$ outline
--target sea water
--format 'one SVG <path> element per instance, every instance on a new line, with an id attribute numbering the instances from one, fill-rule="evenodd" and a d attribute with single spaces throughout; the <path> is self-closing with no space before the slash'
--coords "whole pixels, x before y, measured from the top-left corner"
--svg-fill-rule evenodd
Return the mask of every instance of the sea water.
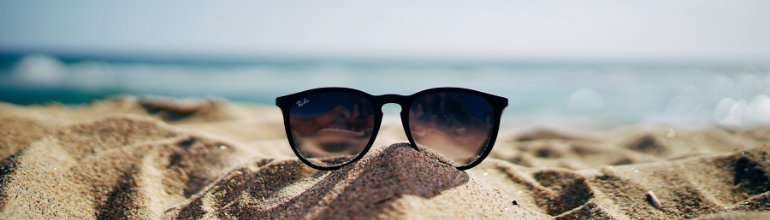
<path id="1" fill-rule="evenodd" d="M 431 87 L 463 87 L 507 97 L 510 103 L 503 116 L 504 125 L 522 126 L 534 124 L 605 127 L 623 124 L 663 124 L 679 126 L 695 126 L 716 125 L 732 127 L 744 127 L 770 125 L 770 66 L 751 64 L 690 64 L 523 62 L 351 60 L 291 59 L 254 59 L 247 62 L 143 60 L 138 59 L 63 58 L 47 55 L 5 55 L 0 60 L 0 101 L 21 104 L 56 102 L 67 104 L 87 103 L 93 100 L 121 94 L 184 97 L 217 97 L 235 101 L 274 105 L 275 97 L 317 87 L 351 87 L 373 94 L 411 94 Z M 383 111 L 387 114 L 397 114 L 398 107 L 389 106 Z"/>

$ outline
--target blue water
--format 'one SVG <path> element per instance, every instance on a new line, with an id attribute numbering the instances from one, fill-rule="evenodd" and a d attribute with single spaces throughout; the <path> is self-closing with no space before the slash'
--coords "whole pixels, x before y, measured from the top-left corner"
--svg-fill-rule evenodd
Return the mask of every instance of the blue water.
<path id="1" fill-rule="evenodd" d="M 501 62 L 454 62 L 424 61 L 257 59 L 244 62 L 158 60 L 56 57 L 45 55 L 5 55 L 0 58 L 0 101 L 21 104 L 56 102 L 67 104 L 78 104 L 118 94 L 153 95 L 180 97 L 201 97 L 214 96 L 236 101 L 274 105 L 274 97 L 313 88 L 335 86 L 356 88 L 372 94 L 411 94 L 426 88 L 450 86 L 470 88 L 507 97 L 510 103 L 503 116 L 506 125 L 555 124 L 586 126 L 609 126 L 621 124 L 667 124 L 683 126 L 717 125 L 739 127 L 770 124 L 770 66 L 741 64 L 640 64 L 596 63 Z M 398 107 L 389 106 L 385 113 L 397 113 Z"/>

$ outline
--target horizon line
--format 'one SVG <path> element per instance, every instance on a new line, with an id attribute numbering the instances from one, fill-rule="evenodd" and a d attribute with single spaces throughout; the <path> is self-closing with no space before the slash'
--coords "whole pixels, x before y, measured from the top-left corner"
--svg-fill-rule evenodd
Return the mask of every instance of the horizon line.
<path id="1" fill-rule="evenodd" d="M 510 57 L 494 56 L 481 57 L 443 56 L 409 56 L 385 55 L 323 54 L 301 53 L 277 53 L 273 52 L 253 53 L 205 53 L 199 52 L 193 53 L 138 51 L 92 50 L 52 49 L 17 48 L 0 46 L 0 57 L 22 57 L 30 55 L 41 55 L 54 57 L 61 60 L 92 60 L 135 63 L 163 63 L 241 65 L 256 64 L 268 62 L 273 63 L 315 63 L 319 64 L 332 63 L 382 64 L 389 63 L 412 64 L 416 65 L 425 64 L 453 64 L 457 65 L 482 64 L 511 65 L 537 65 L 541 64 L 582 65 L 636 65 L 647 66 L 651 65 L 668 66 L 696 65 L 701 66 L 738 66 L 755 65 L 770 66 L 770 61 L 756 60 L 702 59 L 611 59 L 589 58 L 585 59 L 567 58 Z"/>

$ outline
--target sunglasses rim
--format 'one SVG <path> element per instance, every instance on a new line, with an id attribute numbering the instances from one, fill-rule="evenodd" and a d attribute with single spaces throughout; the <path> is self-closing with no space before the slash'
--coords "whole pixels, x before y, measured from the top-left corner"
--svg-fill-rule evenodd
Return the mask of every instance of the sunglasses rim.
<path id="1" fill-rule="evenodd" d="M 494 123 L 490 132 L 488 141 L 483 153 L 474 162 L 461 166 L 454 166 L 460 170 L 465 170 L 474 167 L 483 161 L 490 153 L 495 143 L 500 125 L 500 121 L 504 108 L 508 106 L 508 99 L 504 97 L 491 94 L 471 89 L 456 87 L 442 87 L 426 89 L 410 95 L 387 94 L 379 95 L 372 95 L 357 89 L 340 87 L 323 87 L 319 88 L 310 89 L 276 98 L 276 105 L 281 109 L 283 116 L 285 129 L 288 141 L 293 151 L 297 157 L 307 165 L 313 168 L 321 170 L 335 170 L 361 159 L 369 151 L 373 144 L 380 128 L 383 116 L 382 107 L 386 104 L 394 103 L 401 106 L 401 110 L 400 115 L 403 127 L 411 147 L 420 152 L 412 136 L 409 121 L 409 112 L 412 104 L 418 99 L 427 94 L 443 92 L 455 92 L 472 94 L 482 98 L 488 102 L 492 107 L 494 115 Z M 356 157 L 349 161 L 335 166 L 320 166 L 313 163 L 301 153 L 294 139 L 289 121 L 291 107 L 298 99 L 311 94 L 320 93 L 325 92 L 340 92 L 349 93 L 361 96 L 371 103 L 374 110 L 375 121 L 372 133 L 369 141 L 366 146 Z"/>

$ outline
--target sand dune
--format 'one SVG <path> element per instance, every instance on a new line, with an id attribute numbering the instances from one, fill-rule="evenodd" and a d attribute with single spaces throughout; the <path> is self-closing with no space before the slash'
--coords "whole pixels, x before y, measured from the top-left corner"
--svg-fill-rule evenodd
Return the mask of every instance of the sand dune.
<path id="1" fill-rule="evenodd" d="M 473 169 L 461 171 L 412 149 L 404 140 L 403 132 L 397 119 L 386 119 L 373 149 L 360 161 L 334 171 L 319 171 L 306 166 L 294 156 L 285 138 L 279 110 L 275 107 L 235 103 L 219 100 L 179 100 L 160 98 L 119 97 L 80 106 L 45 105 L 39 106 L 18 106 L 0 103 L 0 219 L 105 219 L 121 218 L 144 219 L 280 219 L 463 218 L 520 219 L 669 219 L 692 218 L 715 219 L 770 219 L 770 128 L 735 130 L 716 128 L 686 129 L 663 126 L 629 126 L 600 131 L 587 131 L 551 128 L 502 128 L 498 142 L 489 158 Z"/>

